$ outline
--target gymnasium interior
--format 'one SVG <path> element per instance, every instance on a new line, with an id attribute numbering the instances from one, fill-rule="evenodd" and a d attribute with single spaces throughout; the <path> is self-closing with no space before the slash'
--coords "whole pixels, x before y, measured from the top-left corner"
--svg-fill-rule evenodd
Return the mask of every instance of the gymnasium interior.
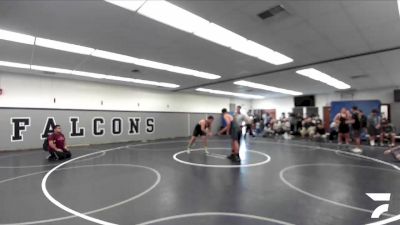
<path id="1" fill-rule="evenodd" d="M 295 225 L 369 225 L 400 224 L 400 0 L 91 0 L 0 0 L 0 225 L 54 224 L 59 225 L 188 225 Z"/>

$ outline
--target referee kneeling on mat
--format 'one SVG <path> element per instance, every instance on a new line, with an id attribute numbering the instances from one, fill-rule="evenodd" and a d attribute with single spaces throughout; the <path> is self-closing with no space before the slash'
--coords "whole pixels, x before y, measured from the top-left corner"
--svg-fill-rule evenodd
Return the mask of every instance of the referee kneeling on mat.
<path id="1" fill-rule="evenodd" d="M 54 132 L 48 137 L 49 151 L 50 155 L 47 159 L 51 161 L 54 160 L 60 160 L 67 159 L 71 158 L 71 153 L 68 149 L 66 144 L 65 137 L 62 133 L 60 125 L 56 125 L 54 128 Z"/>

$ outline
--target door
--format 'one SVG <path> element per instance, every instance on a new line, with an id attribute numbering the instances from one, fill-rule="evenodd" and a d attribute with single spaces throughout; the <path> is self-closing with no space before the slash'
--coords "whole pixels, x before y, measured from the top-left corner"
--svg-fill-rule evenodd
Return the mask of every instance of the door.
<path id="1" fill-rule="evenodd" d="M 276 109 L 267 109 L 263 111 L 267 113 L 268 113 L 272 119 L 276 119 Z"/>
<path id="2" fill-rule="evenodd" d="M 330 124 L 331 120 L 330 119 L 330 114 L 331 108 L 330 106 L 326 106 L 324 107 L 323 108 L 323 114 L 324 128 L 327 130 L 331 129 L 330 128 Z"/>

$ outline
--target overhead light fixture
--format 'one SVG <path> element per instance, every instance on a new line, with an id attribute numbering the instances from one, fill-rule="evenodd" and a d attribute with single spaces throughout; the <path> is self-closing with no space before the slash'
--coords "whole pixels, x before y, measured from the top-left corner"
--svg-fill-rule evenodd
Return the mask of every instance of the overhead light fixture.
<path id="1" fill-rule="evenodd" d="M 288 63 L 293 62 L 293 59 L 282 54 L 278 52 L 274 51 L 273 53 L 264 55 L 258 57 L 259 59 L 275 65 L 280 65 Z"/>
<path id="2" fill-rule="evenodd" d="M 255 57 L 262 57 L 262 56 L 270 54 L 274 52 L 273 50 L 266 47 L 255 42 L 248 40 L 246 40 L 246 41 L 233 46 L 231 48 L 236 51 Z"/>
<path id="3" fill-rule="evenodd" d="M 143 3 L 141 0 L 141 6 L 137 7 L 136 6 L 131 9 L 123 4 L 124 1 L 119 1 L 107 0 L 105 1 L 136 12 L 142 15 L 170 26 L 195 35 L 199 37 L 218 44 L 232 49 L 247 55 L 255 57 L 261 60 L 275 65 L 279 65 L 289 63 L 294 60 L 282 54 L 245 38 L 223 27 L 209 21 L 201 17 L 175 5 L 165 0 L 150 0 Z"/>
<path id="4" fill-rule="evenodd" d="M 255 42 L 248 40 L 247 41 L 236 44 L 238 45 L 231 46 L 232 49 L 239 52 L 255 57 L 256 57 L 261 60 L 275 65 L 279 65 L 289 63 L 293 61 L 294 60 L 282 54 Z"/>
<path id="5" fill-rule="evenodd" d="M 86 55 L 90 55 L 94 50 L 95 49 L 83 46 L 67 43 L 53 40 L 42 38 L 37 37 L 35 41 L 35 45 L 48 48 L 64 51 L 80 54 Z"/>
<path id="6" fill-rule="evenodd" d="M 140 59 L 133 57 L 116 53 L 96 49 L 91 55 L 97 57 L 110 60 L 116 61 L 133 64 L 137 64 Z"/>
<path id="7" fill-rule="evenodd" d="M 161 87 L 172 88 L 178 88 L 180 85 L 170 83 L 153 81 L 138 79 L 103 74 L 87 72 L 83 71 L 71 70 L 61 68 L 49 67 L 37 65 L 31 65 L 5 61 L 0 61 L 0 66 L 18 68 L 28 69 L 55 73 L 68 74 L 85 77 L 88 77 L 98 79 L 102 79 L 127 82 L 133 83 L 149 85 Z"/>
<path id="8" fill-rule="evenodd" d="M 313 68 L 307 68 L 309 69 L 304 69 L 296 71 L 296 73 L 310 78 L 321 82 L 338 89 L 347 89 L 351 88 L 351 86 L 331 76 Z"/>
<path id="9" fill-rule="evenodd" d="M 127 0 L 105 0 L 105 1 L 123 8 L 133 11 L 135 11 L 141 7 L 145 1 L 146 0 L 135 0 L 131 1 Z"/>
<path id="10" fill-rule="evenodd" d="M 73 75 L 82 76 L 87 77 L 100 79 L 104 79 L 108 76 L 104 74 L 92 73 L 91 72 L 77 71 L 75 70 L 70 73 Z"/>
<path id="11" fill-rule="evenodd" d="M 33 45 L 35 42 L 35 38 L 34 36 L 18 33 L 6 30 L 1 30 L 0 28 L 0 39 L 3 40 L 16 42 L 24 44 Z"/>
<path id="12" fill-rule="evenodd" d="M 301 92 L 299 92 L 291 90 L 275 87 L 257 83 L 241 80 L 239 81 L 234 82 L 234 84 L 242 86 L 244 86 L 252 88 L 264 90 L 268 91 L 275 92 L 292 95 L 298 96 L 304 94 Z"/>
<path id="13" fill-rule="evenodd" d="M 201 88 L 197 88 L 196 91 L 203 92 L 220 95 L 234 96 L 236 97 L 252 99 L 262 99 L 265 97 L 258 95 L 254 95 L 238 93 L 231 92 L 218 90 L 210 89 Z"/>
<path id="14" fill-rule="evenodd" d="M 60 73 L 67 74 L 71 74 L 72 72 L 72 70 L 58 68 L 50 67 L 35 65 L 31 65 L 31 69 L 34 70 L 42 71 L 47 72 Z"/>
<path id="15" fill-rule="evenodd" d="M 145 59 L 141 59 L 125 55 L 93 48 L 48 39 L 21 34 L 4 30 L 0 30 L 0 39 L 19 42 L 23 43 L 27 43 L 34 44 L 38 46 L 64 51 L 80 54 L 88 55 L 109 60 L 132 64 L 138 65 L 155 69 L 164 70 L 176 73 L 188 75 L 206 79 L 217 79 L 221 78 L 221 76 L 214 74 L 195 70 L 172 65 L 153 61 Z M 130 2 L 128 1 L 116 1 L 119 2 Z M 27 38 L 31 36 L 31 39 Z"/>
<path id="16" fill-rule="evenodd" d="M 400 14 L 400 0 L 397 0 L 398 9 L 399 11 L 399 16 Z"/>
<path id="17" fill-rule="evenodd" d="M 180 86 L 178 85 L 169 83 L 161 82 L 150 81 L 146 80 L 138 79 L 133 79 L 133 81 L 131 82 L 142 84 L 157 86 L 172 88 L 176 88 Z"/>
<path id="18" fill-rule="evenodd" d="M 156 86 L 170 88 L 175 88 L 179 87 L 179 85 L 170 83 L 160 82 L 146 80 L 130 78 L 126 77 L 123 77 L 117 76 L 108 75 L 104 78 L 110 80 L 127 82 L 141 84 Z"/>
<path id="19" fill-rule="evenodd" d="M 143 5 L 138 11 L 138 13 L 145 16 L 157 21 L 173 27 L 190 33 L 194 32 L 197 29 L 208 25 L 210 22 L 188 11 L 166 1 L 156 0 L 158 1 L 146 1 Z"/>
<path id="20" fill-rule="evenodd" d="M 245 38 L 233 32 L 218 25 L 213 23 L 209 23 L 207 26 L 199 27 L 194 31 L 194 35 L 226 47 L 231 47 L 239 45 L 241 45 L 247 41 Z"/>
<path id="21" fill-rule="evenodd" d="M 163 63 L 157 62 L 151 60 L 141 59 L 125 55 L 115 53 L 101 50 L 96 50 L 90 55 L 97 57 L 106 59 L 116 61 L 133 64 L 145 67 L 156 69 L 163 70 L 176 73 L 189 75 L 198 77 L 206 79 L 217 79 L 221 78 L 221 76 L 209 73 L 199 71 L 185 68 Z"/>
<path id="22" fill-rule="evenodd" d="M 188 75 L 190 75 L 202 78 L 209 79 L 217 79 L 221 78 L 221 76 L 209 73 L 199 71 L 195 71 L 192 73 Z"/>
<path id="23" fill-rule="evenodd" d="M 30 65 L 29 64 L 25 64 L 12 62 L 4 61 L 0 61 L 0 66 L 9 67 L 15 68 L 30 69 Z"/>
<path id="24" fill-rule="evenodd" d="M 140 59 L 134 64 L 141 66 L 147 67 L 155 69 L 163 70 L 172 71 L 174 66 L 167 64 L 157 62 L 149 60 L 144 59 Z"/>

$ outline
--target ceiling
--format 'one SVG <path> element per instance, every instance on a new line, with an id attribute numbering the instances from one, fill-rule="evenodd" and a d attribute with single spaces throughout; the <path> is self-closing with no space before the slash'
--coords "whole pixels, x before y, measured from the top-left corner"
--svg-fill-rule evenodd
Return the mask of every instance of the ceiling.
<path id="1" fill-rule="evenodd" d="M 101 73 L 179 84 L 178 91 L 195 92 L 193 87 L 201 86 L 207 88 L 235 92 L 264 95 L 269 97 L 282 96 L 281 94 L 241 87 L 233 84 L 233 80 L 246 76 L 260 74 L 246 80 L 310 94 L 334 92 L 338 89 L 296 74 L 293 67 L 363 53 L 367 53 L 361 56 L 314 65 L 313 67 L 349 84 L 356 90 L 400 86 L 400 50 L 385 51 L 374 54 L 368 53 L 388 48 L 400 47 L 400 19 L 396 0 L 342 1 L 292 1 L 288 0 L 272 1 L 169 1 L 179 6 L 245 37 L 282 53 L 294 59 L 292 63 L 276 66 L 221 46 L 168 26 L 135 13 L 100 0 L 76 1 L 21 1 L 2 1 L 0 3 L 0 29 L 8 30 L 104 50 L 217 74 L 223 77 L 218 80 L 209 80 L 82 55 L 0 40 L 0 60 Z M 288 13 L 279 17 L 262 20 L 256 14 L 279 4 L 283 5 Z M 367 75 L 362 78 L 352 80 L 352 76 Z M 134 68 L 140 71 L 133 73 Z"/>

